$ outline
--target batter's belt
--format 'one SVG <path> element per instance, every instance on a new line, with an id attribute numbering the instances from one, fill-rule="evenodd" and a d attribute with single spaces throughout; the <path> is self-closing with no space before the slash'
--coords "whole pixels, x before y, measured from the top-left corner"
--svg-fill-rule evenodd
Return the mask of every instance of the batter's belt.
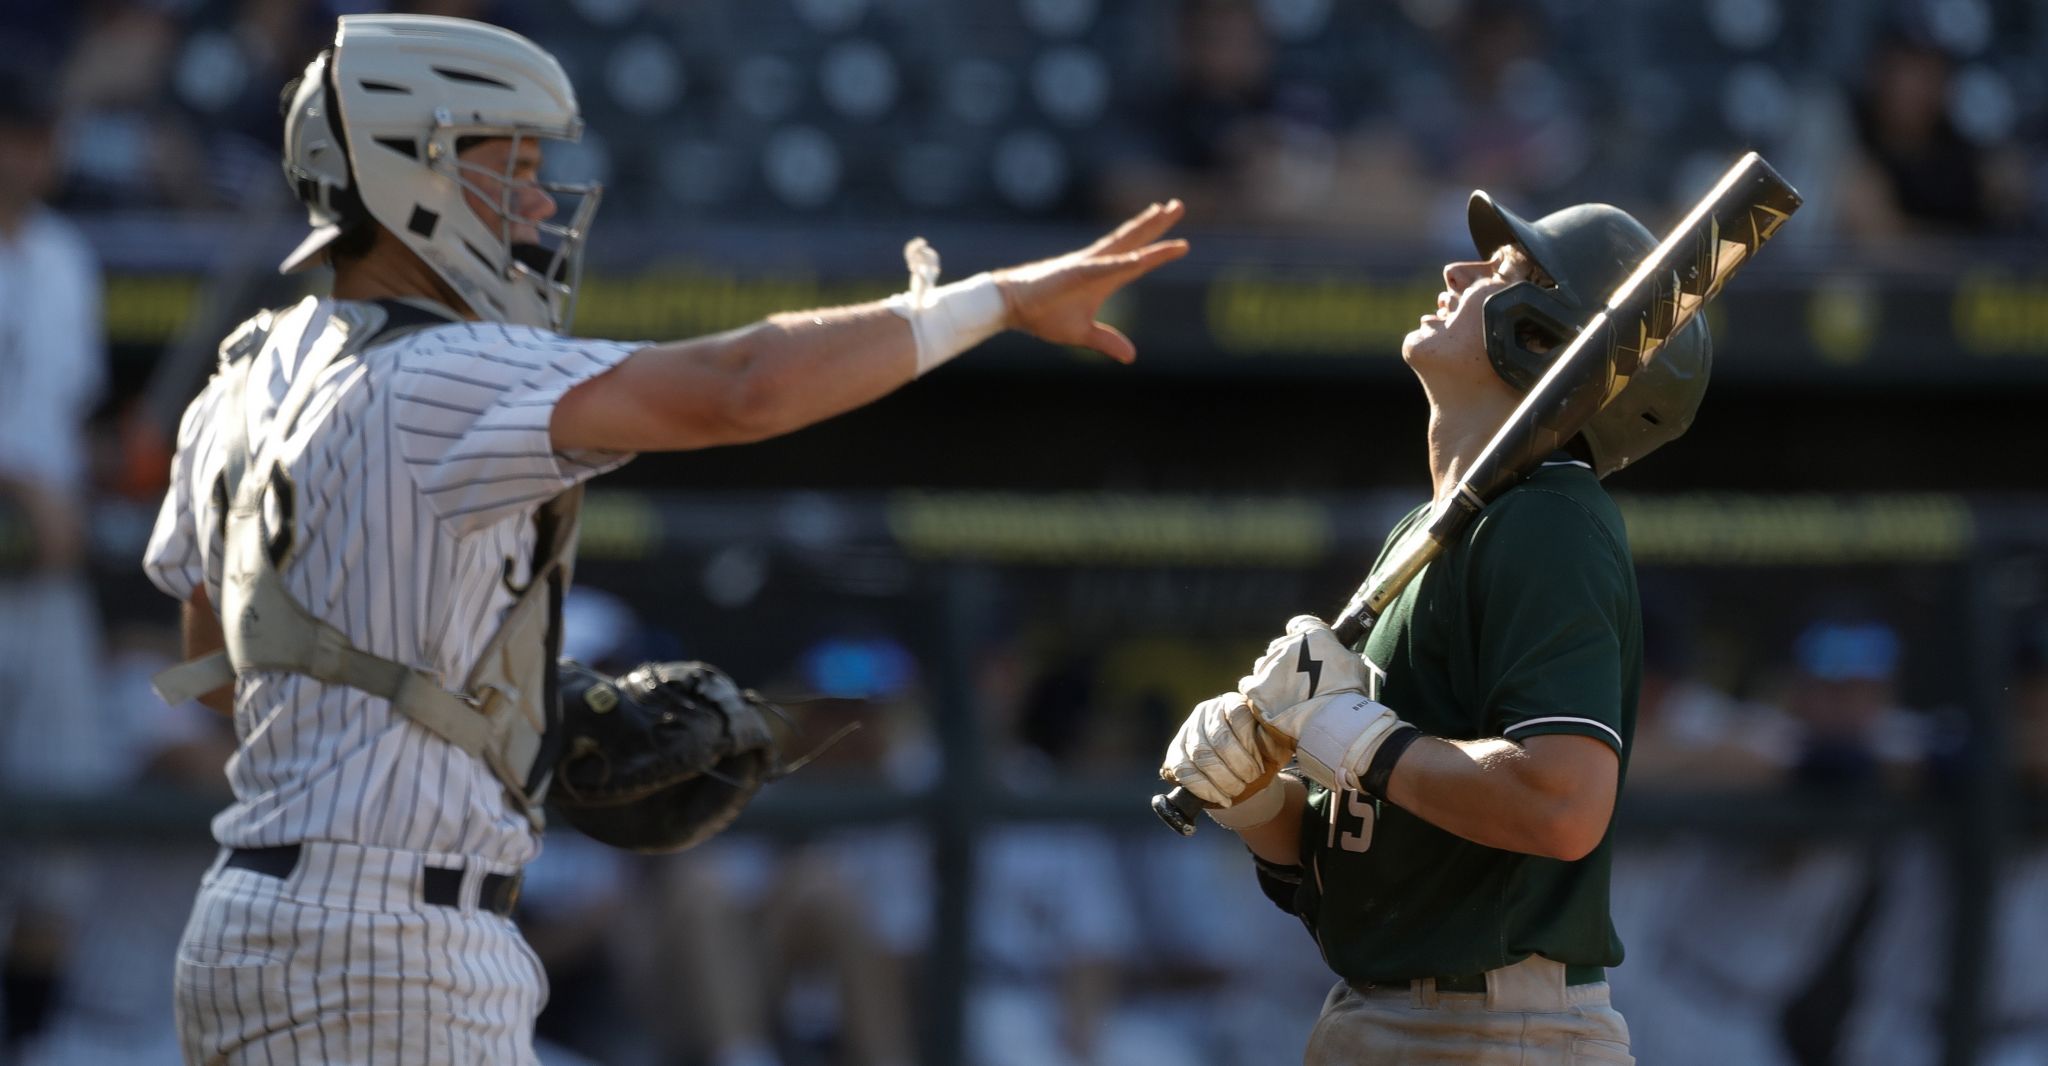
<path id="1" fill-rule="evenodd" d="M 1488 991 L 1486 973 L 1468 975 L 1442 976 L 1432 978 L 1439 993 L 1472 993 L 1483 994 Z M 1605 968 L 1595 965 L 1567 964 L 1565 968 L 1565 984 L 1569 987 L 1600 983 L 1606 980 Z"/>

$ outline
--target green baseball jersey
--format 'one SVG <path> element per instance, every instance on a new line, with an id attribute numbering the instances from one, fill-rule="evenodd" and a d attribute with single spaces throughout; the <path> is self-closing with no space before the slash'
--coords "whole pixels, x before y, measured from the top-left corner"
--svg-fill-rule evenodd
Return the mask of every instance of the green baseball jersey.
<path id="1" fill-rule="evenodd" d="M 1495 501 L 1408 586 L 1382 617 L 1362 648 L 1381 672 L 1379 699 L 1426 733 L 1451 740 L 1575 733 L 1608 743 L 1626 763 L 1634 723 L 1641 668 L 1640 610 L 1633 566 L 1620 513 L 1589 469 L 1575 461 L 1552 461 Z M 1332 970 L 1349 980 L 1375 982 L 1478 973 L 1539 953 L 1561 963 L 1616 965 L 1623 953 L 1608 912 L 1611 832 L 1588 857 L 1568 862 L 1487 847 L 1448 833 L 1389 803 L 1352 791 L 1333 792 L 1312 784 L 1302 835 L 1303 874 L 1291 908 L 1310 925 Z M 1410 515 L 1391 534 L 1381 556 L 1427 513 L 1426 507 Z"/>

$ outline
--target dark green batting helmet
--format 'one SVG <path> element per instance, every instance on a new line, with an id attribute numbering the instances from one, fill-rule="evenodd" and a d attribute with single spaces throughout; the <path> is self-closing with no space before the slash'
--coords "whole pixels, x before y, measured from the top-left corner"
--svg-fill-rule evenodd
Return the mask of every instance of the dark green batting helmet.
<path id="1" fill-rule="evenodd" d="M 1480 255 L 1489 256 L 1502 245 L 1517 245 L 1555 284 L 1555 289 L 1521 281 L 1491 295 L 1484 306 L 1486 346 L 1493 366 L 1504 380 L 1521 392 L 1531 387 L 1580 326 L 1587 322 L 1659 242 L 1641 223 L 1620 209 L 1604 204 L 1580 204 L 1528 222 L 1497 204 L 1486 192 L 1474 191 L 1468 204 L 1468 225 Z M 1711 370 L 1711 343 L 1704 316 L 1694 316 L 1580 432 L 1592 456 L 1596 476 L 1605 478 L 1687 431 L 1705 394 Z M 1538 337 L 1544 343 L 1541 352 L 1530 346 Z"/>

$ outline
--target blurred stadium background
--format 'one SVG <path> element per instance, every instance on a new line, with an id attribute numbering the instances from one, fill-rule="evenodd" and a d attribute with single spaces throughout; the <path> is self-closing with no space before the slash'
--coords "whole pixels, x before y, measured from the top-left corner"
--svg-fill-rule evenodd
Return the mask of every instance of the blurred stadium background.
<path id="1" fill-rule="evenodd" d="M 1743 148 L 1757 147 L 1806 193 L 1808 206 L 1713 314 L 1717 383 L 1690 437 L 1616 479 L 1643 574 L 1651 668 L 1621 819 L 1615 909 L 1630 954 L 1615 987 L 1646 1066 L 2048 1064 L 2048 421 L 2048 5 L 2018 0 L 446 0 L 413 9 L 483 18 L 527 33 L 560 56 L 580 88 L 591 133 L 549 166 L 607 182 L 577 332 L 629 338 L 700 334 L 784 309 L 893 292 L 906 237 L 930 236 L 954 275 L 1065 248 L 1130 207 L 1175 194 L 1189 201 L 1195 252 L 1112 308 L 1142 357 L 1119 369 L 1011 337 L 872 408 L 770 445 L 638 461 L 593 492 L 570 641 L 589 660 L 700 656 L 801 707 L 811 734 L 867 726 L 765 795 L 732 833 L 686 856 L 642 861 L 552 833 L 522 915 L 554 983 L 542 1028 L 550 1061 L 723 1066 L 1058 1066 L 1294 1063 L 1328 982 L 1306 934 L 1263 900 L 1226 833 L 1173 839 L 1144 811 L 1158 752 L 1189 703 L 1224 687 L 1289 614 L 1339 607 L 1394 516 L 1426 494 L 1420 394 L 1396 359 L 1398 340 L 1437 291 L 1436 264 L 1464 250 L 1463 199 L 1478 186 L 1525 213 L 1602 198 L 1663 227 Z M 299 293 L 273 266 L 303 231 L 277 172 L 277 90 L 330 35 L 342 0 L 82 0 L 5 5 L 0 164 L 32 158 L 46 89 L 55 125 L 48 201 L 85 235 L 103 273 L 102 337 L 38 333 L 13 238 L 0 233 L 0 489 L 80 495 L 92 617 L 49 614 L 65 561 L 20 526 L 0 532 L 12 569 L 0 582 L 0 942 L 6 951 L 1 1061 L 169 1063 L 169 957 L 202 867 L 229 737 L 205 712 L 156 703 L 145 678 L 175 652 L 174 612 L 137 570 L 174 424 L 232 322 Z M 34 167 L 0 165 L 0 197 L 30 195 Z"/>

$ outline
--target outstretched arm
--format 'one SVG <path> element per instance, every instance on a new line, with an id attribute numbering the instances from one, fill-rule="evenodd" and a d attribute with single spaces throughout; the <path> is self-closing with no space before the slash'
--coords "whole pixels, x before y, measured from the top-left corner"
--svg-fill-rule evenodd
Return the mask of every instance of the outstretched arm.
<path id="1" fill-rule="evenodd" d="M 912 325 L 885 301 L 856 306 L 779 314 L 754 325 L 705 338 L 651 346 L 632 354 L 616 367 L 571 389 L 555 406 L 549 428 L 553 444 L 559 450 L 664 451 L 749 442 L 787 433 L 870 403 L 912 380 L 928 364 L 953 353 L 922 353 Z M 1149 208 L 1088 247 L 1055 258 L 993 272 L 1001 304 L 989 326 L 1019 329 L 1054 343 L 1086 346 L 1126 364 L 1136 357 L 1130 340 L 1095 317 L 1104 301 L 1124 285 L 1187 252 L 1186 241 L 1161 239 L 1184 212 L 1178 201 Z"/>

